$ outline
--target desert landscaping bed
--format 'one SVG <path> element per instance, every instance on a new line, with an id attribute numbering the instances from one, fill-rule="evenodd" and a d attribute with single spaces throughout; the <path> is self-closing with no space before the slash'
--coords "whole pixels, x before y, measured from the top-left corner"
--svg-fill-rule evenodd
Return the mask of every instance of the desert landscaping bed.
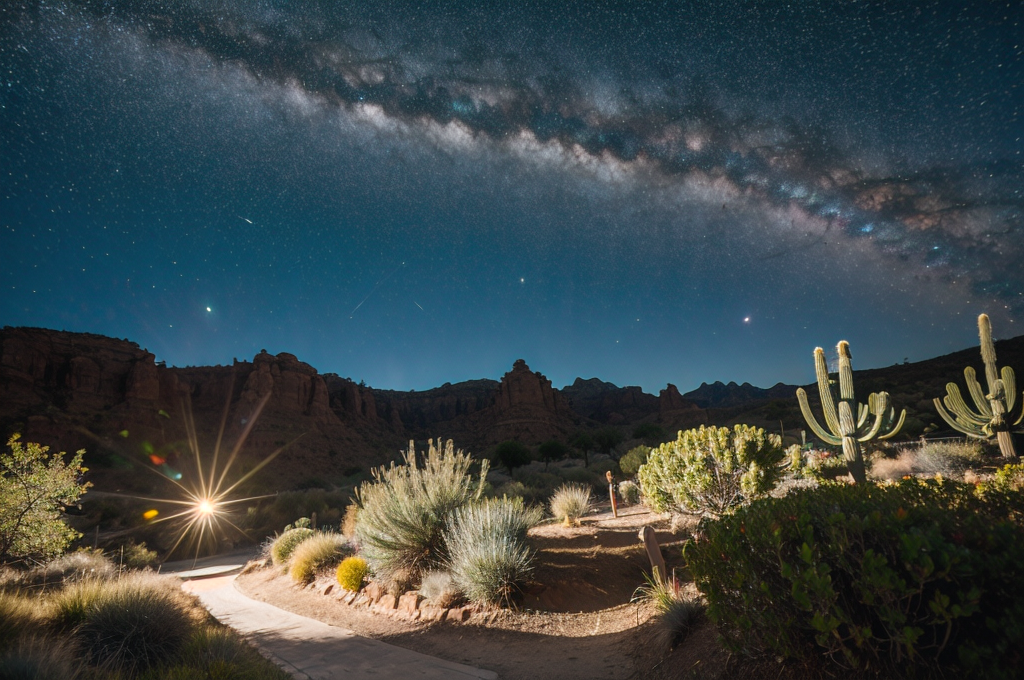
<path id="1" fill-rule="evenodd" d="M 584 519 L 581 527 L 568 528 L 551 523 L 530 530 L 530 540 L 537 552 L 536 571 L 518 610 L 459 607 L 441 611 L 424 603 L 413 593 L 390 597 L 372 583 L 359 594 L 346 592 L 328 575 L 303 587 L 275 569 L 254 570 L 238 578 L 237 586 L 250 597 L 368 636 L 427 654 L 496 671 L 501 678 L 660 678 L 685 677 L 678 663 L 664 664 L 669 647 L 659 641 L 653 606 L 629 602 L 651 568 L 637 531 L 647 525 L 654 527 L 671 566 L 679 551 L 670 547 L 684 538 L 686 533 L 672 534 L 668 517 L 651 513 L 642 507 L 624 508 L 617 519 L 607 512 Z M 712 630 L 704 626 L 693 633 L 685 644 L 688 667 L 707 667 L 711 678 L 719 674 L 712 667 L 724 661 Z"/>

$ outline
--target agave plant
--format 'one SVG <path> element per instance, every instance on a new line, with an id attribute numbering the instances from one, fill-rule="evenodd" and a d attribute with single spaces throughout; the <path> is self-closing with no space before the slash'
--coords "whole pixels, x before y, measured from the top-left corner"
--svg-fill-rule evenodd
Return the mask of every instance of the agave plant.
<path id="1" fill-rule="evenodd" d="M 973 367 L 968 366 L 964 370 L 966 383 L 977 410 L 970 409 L 965 402 L 956 383 L 951 382 L 946 385 L 947 396 L 942 399 L 935 398 L 933 402 L 940 416 L 954 429 L 970 437 L 984 439 L 996 438 L 1003 456 L 1010 459 L 1016 456 L 1010 429 L 1019 425 L 1024 417 L 1024 407 L 1014 424 L 1009 424 L 1010 415 L 1016 404 L 1015 374 L 1012 368 L 1004 367 L 999 371 L 996 365 L 996 356 L 989 317 L 982 313 L 978 318 L 981 353 L 985 368 L 988 393 L 983 392 Z"/>
<path id="2" fill-rule="evenodd" d="M 902 411 L 897 422 L 889 429 L 894 419 L 894 408 L 890 406 L 888 392 L 870 393 L 867 405 L 857 402 L 854 395 L 851 355 L 848 341 L 839 341 L 837 348 L 839 359 L 839 382 L 838 405 L 834 393 L 834 382 L 829 379 L 824 350 L 819 347 L 814 350 L 815 368 L 824 418 L 828 429 L 823 428 L 817 421 L 809 406 L 806 392 L 801 388 L 797 390 L 797 395 L 804 418 L 816 436 L 828 444 L 836 446 L 841 445 L 848 470 L 857 484 L 866 483 L 866 472 L 860 445 L 873 439 L 882 440 L 890 438 L 899 432 L 904 422 L 906 411 Z"/>

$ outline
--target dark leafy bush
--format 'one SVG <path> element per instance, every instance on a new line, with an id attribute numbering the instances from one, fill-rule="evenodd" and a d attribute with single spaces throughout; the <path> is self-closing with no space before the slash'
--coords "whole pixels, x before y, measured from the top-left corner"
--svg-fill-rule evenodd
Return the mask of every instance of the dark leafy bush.
<path id="1" fill-rule="evenodd" d="M 642 445 L 630 449 L 619 461 L 619 467 L 623 473 L 631 476 L 636 474 L 640 468 L 647 461 L 652 449 L 648 446 Z"/>
<path id="2" fill-rule="evenodd" d="M 704 520 L 695 539 L 684 550 L 696 583 L 708 601 L 708 613 L 733 648 L 812 661 L 826 655 L 847 665 L 888 674 L 925 675 L 952 667 L 973 678 L 1018 678 L 1024 647 L 1024 540 L 1021 521 L 1024 498 L 994 490 L 979 498 L 972 486 L 951 482 L 907 480 L 890 486 L 832 484 L 755 502 L 717 521 Z"/>

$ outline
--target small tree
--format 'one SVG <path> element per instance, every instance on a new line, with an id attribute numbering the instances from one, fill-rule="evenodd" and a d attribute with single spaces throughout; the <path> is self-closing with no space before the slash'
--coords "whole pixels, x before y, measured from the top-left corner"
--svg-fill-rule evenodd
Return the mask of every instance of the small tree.
<path id="1" fill-rule="evenodd" d="M 565 444 L 557 440 L 552 440 L 542 443 L 538 448 L 538 454 L 541 460 L 545 461 L 545 469 L 547 469 L 548 463 L 554 460 L 558 460 L 564 458 L 570 451 L 569 447 Z"/>
<path id="2" fill-rule="evenodd" d="M 641 445 L 630 449 L 619 461 L 619 466 L 623 473 L 631 476 L 636 474 L 642 465 L 647 461 L 652 449 L 650 446 Z"/>
<path id="3" fill-rule="evenodd" d="M 593 437 L 588 432 L 579 432 L 571 438 L 569 443 L 571 448 L 571 455 L 575 458 L 582 458 L 584 461 L 584 466 L 589 468 L 589 452 L 595 448 Z"/>
<path id="4" fill-rule="evenodd" d="M 623 434 L 618 429 L 611 427 L 606 427 L 596 432 L 593 437 L 594 444 L 601 453 L 608 455 L 617 445 L 623 441 Z"/>
<path id="5" fill-rule="evenodd" d="M 77 503 L 80 497 L 91 484 L 79 482 L 81 475 L 88 470 L 82 466 L 84 450 L 80 450 L 65 464 L 63 451 L 58 455 L 48 454 L 49 448 L 35 443 L 21 444 L 20 435 L 14 434 L 7 443 L 10 453 L 0 454 L 0 563 L 30 559 L 46 559 L 60 555 L 79 534 L 64 523 L 62 515 L 64 507 Z"/>
<path id="6" fill-rule="evenodd" d="M 508 470 L 510 476 L 513 476 L 514 468 L 528 464 L 531 460 L 531 454 L 530 449 L 520 442 L 513 440 L 508 440 L 497 445 L 494 455 L 495 461 L 499 466 L 504 467 Z"/>

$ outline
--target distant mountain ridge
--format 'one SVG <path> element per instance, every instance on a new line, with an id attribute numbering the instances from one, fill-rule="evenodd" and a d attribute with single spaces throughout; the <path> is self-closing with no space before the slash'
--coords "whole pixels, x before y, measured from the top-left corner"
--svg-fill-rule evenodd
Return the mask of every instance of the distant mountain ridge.
<path id="1" fill-rule="evenodd" d="M 740 385 L 734 382 L 726 384 L 719 381 L 709 384 L 704 382 L 696 389 L 682 395 L 685 399 L 689 399 L 702 408 L 733 408 L 771 399 L 789 398 L 794 395 L 799 386 L 785 384 L 780 382 L 767 389 L 755 387 L 746 381 Z"/>

